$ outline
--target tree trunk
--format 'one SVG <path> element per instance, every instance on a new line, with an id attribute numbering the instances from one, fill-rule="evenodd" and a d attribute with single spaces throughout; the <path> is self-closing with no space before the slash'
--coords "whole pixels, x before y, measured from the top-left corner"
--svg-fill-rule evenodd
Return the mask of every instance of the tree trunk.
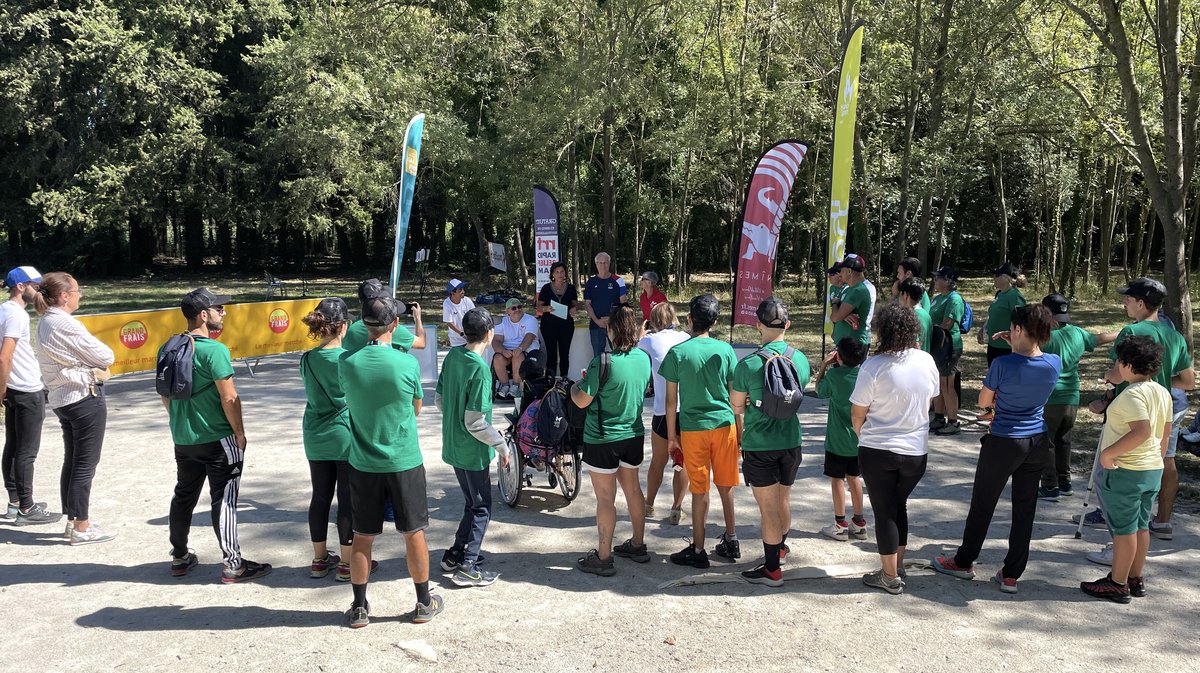
<path id="1" fill-rule="evenodd" d="M 203 213 L 199 206 L 189 203 L 184 209 L 184 252 L 186 266 L 190 269 L 198 269 L 203 266 L 205 249 L 205 231 Z"/>
<path id="2" fill-rule="evenodd" d="M 931 185 L 925 193 L 920 206 L 919 227 L 917 257 L 920 261 L 922 268 L 928 268 L 928 246 L 930 235 L 930 230 L 933 190 L 933 185 Z M 935 182 L 937 177 L 935 174 Z"/>
<path id="3" fill-rule="evenodd" d="M 518 225 L 514 229 L 515 249 L 515 260 L 517 269 L 516 278 L 519 280 L 522 294 L 527 291 L 530 284 L 527 264 L 523 246 L 523 238 L 521 234 L 522 227 Z M 509 267 L 511 273 L 513 265 L 510 260 Z"/>
<path id="4" fill-rule="evenodd" d="M 913 37 L 908 90 L 906 94 L 906 110 L 901 174 L 900 201 L 897 209 L 899 218 L 895 243 L 893 265 L 898 265 L 899 261 L 907 256 L 907 228 L 912 162 L 912 151 L 919 97 L 919 85 L 921 69 L 920 58 L 921 32 L 923 27 L 922 14 L 922 0 L 916 0 L 914 10 Z"/>
<path id="5" fill-rule="evenodd" d="M 999 211 L 999 244 L 997 263 L 1002 264 L 1008 257 L 1008 213 L 1003 176 L 1003 164 L 1001 151 L 997 150 L 994 154 L 994 160 L 989 162 L 994 186 L 997 196 Z"/>
<path id="6" fill-rule="evenodd" d="M 940 197 L 940 209 L 936 234 L 936 244 L 934 250 L 934 258 L 932 267 L 922 265 L 922 269 L 935 269 L 940 268 L 942 264 L 945 235 L 945 228 L 950 201 L 952 201 L 954 197 L 947 198 L 947 188 L 944 182 L 943 184 Z"/>

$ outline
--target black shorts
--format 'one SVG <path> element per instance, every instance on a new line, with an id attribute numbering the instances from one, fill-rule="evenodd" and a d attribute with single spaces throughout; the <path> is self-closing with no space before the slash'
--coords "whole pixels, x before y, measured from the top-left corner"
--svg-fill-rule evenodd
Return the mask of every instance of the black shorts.
<path id="1" fill-rule="evenodd" d="M 615 474 L 619 467 L 637 469 L 643 461 L 644 455 L 644 435 L 632 438 L 609 443 L 597 444 L 584 443 L 583 462 L 592 471 L 604 474 Z"/>
<path id="2" fill-rule="evenodd" d="M 950 377 L 955 376 L 958 372 L 958 364 L 962 354 L 962 349 L 952 350 L 947 353 L 943 353 L 941 357 L 935 357 L 935 362 L 940 377 Z"/>
<path id="3" fill-rule="evenodd" d="M 742 470 L 746 483 L 752 487 L 766 487 L 778 484 L 785 486 L 791 486 L 796 478 L 796 473 L 802 461 L 802 450 L 798 447 L 792 449 L 767 451 L 742 451 Z"/>
<path id="4" fill-rule="evenodd" d="M 843 456 L 827 451 L 825 452 L 824 473 L 825 475 L 832 478 L 843 479 L 849 476 L 859 477 L 861 474 L 858 457 L 856 456 L 851 457 Z"/>
<path id="5" fill-rule="evenodd" d="M 941 377 L 947 377 L 954 376 L 958 371 L 958 363 L 962 353 L 961 346 L 955 349 L 948 331 L 939 326 L 934 326 L 931 339 L 930 352 Z"/>
<path id="6" fill-rule="evenodd" d="M 657 415 L 652 417 L 652 432 L 656 435 L 663 439 L 668 439 L 666 415 Z M 676 428 L 677 432 L 678 437 L 678 428 Z M 677 425 L 678 423 L 678 415 L 677 417 Z"/>
<path id="7" fill-rule="evenodd" d="M 421 465 L 405 471 L 379 473 L 363 472 L 351 467 L 350 480 L 354 532 L 366 536 L 374 536 L 383 533 L 385 503 L 390 499 L 395 512 L 395 526 L 400 533 L 409 534 L 424 530 L 429 524 L 426 488 L 425 467 Z"/>

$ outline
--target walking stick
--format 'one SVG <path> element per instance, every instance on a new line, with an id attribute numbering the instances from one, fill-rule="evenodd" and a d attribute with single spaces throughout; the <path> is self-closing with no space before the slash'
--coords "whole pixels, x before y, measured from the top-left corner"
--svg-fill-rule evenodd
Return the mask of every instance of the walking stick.
<path id="1" fill-rule="evenodd" d="M 1077 528 L 1074 535 L 1074 539 L 1081 539 L 1084 521 L 1088 511 L 1090 495 L 1092 494 L 1093 488 L 1094 477 L 1099 459 L 1103 438 L 1103 426 L 1102 426 L 1096 449 L 1092 466 L 1088 474 L 1087 483 L 1087 488 L 1083 499 L 1083 503 Z"/>

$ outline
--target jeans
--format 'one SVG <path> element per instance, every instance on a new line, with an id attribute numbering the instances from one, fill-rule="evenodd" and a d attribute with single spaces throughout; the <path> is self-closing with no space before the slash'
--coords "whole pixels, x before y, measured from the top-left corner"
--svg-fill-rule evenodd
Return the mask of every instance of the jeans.
<path id="1" fill-rule="evenodd" d="M 608 346 L 608 341 L 607 330 L 592 326 L 588 329 L 594 357 L 606 351 Z"/>
<path id="2" fill-rule="evenodd" d="M 875 529 L 879 555 L 896 554 L 899 546 L 907 546 L 908 531 L 907 500 L 926 471 L 928 455 L 916 456 L 901 455 L 890 451 L 860 446 L 859 455 L 860 470 L 868 490 L 868 494 L 875 520 Z"/>
<path id="3" fill-rule="evenodd" d="M 2 458 L 3 479 L 10 503 L 20 503 L 20 509 L 27 510 L 34 505 L 33 493 L 34 464 L 40 448 L 42 429 L 45 413 L 45 395 L 44 391 L 30 392 L 19 391 L 9 388 L 4 400 L 6 440 Z"/>
<path id="4" fill-rule="evenodd" d="M 488 526 L 492 504 L 490 470 L 490 466 L 482 470 L 472 471 L 455 468 L 454 472 L 464 496 L 464 512 L 456 533 L 454 544 L 451 551 L 456 555 L 461 555 L 463 568 L 473 568 L 480 554 L 482 542 Z"/>
<path id="5" fill-rule="evenodd" d="M 99 394 L 53 410 L 62 425 L 64 444 L 64 459 L 60 480 L 60 494 L 65 514 L 69 520 L 88 520 L 91 487 L 101 455 L 106 423 L 106 406 L 101 387 L 97 386 Z"/>

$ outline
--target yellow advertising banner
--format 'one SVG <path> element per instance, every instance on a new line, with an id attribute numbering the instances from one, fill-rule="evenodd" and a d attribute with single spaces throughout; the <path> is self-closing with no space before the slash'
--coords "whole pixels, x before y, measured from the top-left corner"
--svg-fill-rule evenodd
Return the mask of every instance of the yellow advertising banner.
<path id="1" fill-rule="evenodd" d="M 863 36 L 863 22 L 859 21 L 852 30 L 847 40 L 839 78 L 839 86 L 834 120 L 831 197 L 829 216 L 829 227 L 826 269 L 843 259 L 845 254 L 852 166 L 861 55 Z M 830 296 L 827 291 L 824 329 L 825 335 L 832 335 L 833 325 L 830 319 Z"/>
<path id="2" fill-rule="evenodd" d="M 307 329 L 300 320 L 319 303 L 320 299 L 304 299 L 235 304 L 227 304 L 223 330 L 211 332 L 209 336 L 227 345 L 234 359 L 256 357 L 304 350 L 314 344 L 307 338 Z M 155 369 L 158 349 L 173 335 L 186 331 L 186 322 L 179 308 L 77 316 L 89 331 L 114 351 L 115 361 L 111 371 L 116 374 L 151 370 Z"/>

